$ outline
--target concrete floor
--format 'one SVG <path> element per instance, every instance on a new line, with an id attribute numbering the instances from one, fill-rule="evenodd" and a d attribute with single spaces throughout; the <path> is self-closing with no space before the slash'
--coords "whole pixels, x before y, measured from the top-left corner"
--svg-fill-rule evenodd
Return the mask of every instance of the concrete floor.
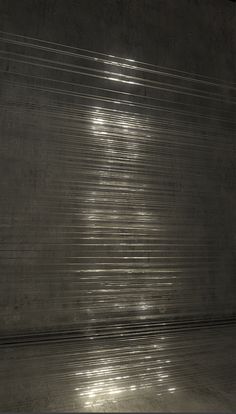
<path id="1" fill-rule="evenodd" d="M 131 335 L 125 338 L 119 335 L 115 338 L 106 340 L 91 338 L 80 340 L 28 345 L 9 346 L 1 348 L 1 362 L 0 381 L 3 385 L 0 392 L 0 411 L 73 411 L 83 412 L 87 411 L 102 412 L 112 411 L 119 412 L 236 412 L 236 331 L 233 326 L 223 327 L 202 328 L 191 331 L 161 334 L 153 333 L 146 335 Z"/>

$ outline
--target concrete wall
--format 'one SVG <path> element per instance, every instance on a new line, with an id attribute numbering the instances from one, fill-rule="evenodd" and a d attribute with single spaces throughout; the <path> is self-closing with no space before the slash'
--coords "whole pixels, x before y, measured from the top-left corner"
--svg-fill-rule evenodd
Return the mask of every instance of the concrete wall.
<path id="1" fill-rule="evenodd" d="M 213 318 L 230 317 L 235 311 L 235 229 L 236 225 L 235 122 L 234 118 L 235 98 L 234 80 L 235 68 L 235 5 L 229 1 L 146 0 L 26 1 L 0 0 L 1 31 L 85 49 L 83 52 L 43 43 L 44 47 L 55 47 L 56 53 L 29 47 L 29 43 L 43 46 L 37 41 L 1 34 L 1 91 L 1 223 L 1 329 L 5 334 L 47 329 L 52 330 L 119 322 L 165 319 Z M 113 82 L 107 72 L 117 72 L 117 65 L 123 75 L 139 78 L 133 84 Z M 158 67 L 123 60 L 132 59 Z M 72 51 L 74 55 L 58 54 L 62 51 Z M 93 54 L 91 50 L 113 56 Z"/>

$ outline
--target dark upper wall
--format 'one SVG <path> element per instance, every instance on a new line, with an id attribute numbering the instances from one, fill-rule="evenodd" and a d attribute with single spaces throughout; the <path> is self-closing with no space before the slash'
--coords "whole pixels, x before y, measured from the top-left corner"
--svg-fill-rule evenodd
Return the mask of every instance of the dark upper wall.
<path id="1" fill-rule="evenodd" d="M 236 36 L 236 27 L 235 4 L 227 0 L 66 0 L 0 0 L 0 7 L 1 22 L 0 29 L 29 36 L 35 36 L 43 39 L 107 53 L 111 53 L 118 56 L 138 59 L 159 65 L 175 67 L 181 70 L 199 73 L 233 81 L 235 72 Z"/>

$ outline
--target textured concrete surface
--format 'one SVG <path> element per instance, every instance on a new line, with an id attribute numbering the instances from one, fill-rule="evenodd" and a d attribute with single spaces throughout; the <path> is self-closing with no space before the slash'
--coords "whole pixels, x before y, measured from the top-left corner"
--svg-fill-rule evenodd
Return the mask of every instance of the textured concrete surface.
<path id="1" fill-rule="evenodd" d="M 100 52 L 126 59 L 132 59 L 183 71 L 191 72 L 182 79 L 174 80 L 170 91 L 156 90 L 151 82 L 161 81 L 158 76 L 141 70 L 122 69 L 131 76 L 141 74 L 143 85 L 120 84 L 115 95 L 111 90 L 115 88 L 111 80 L 86 78 L 82 75 L 14 61 L 16 53 L 21 53 L 27 61 L 34 56 L 40 59 L 51 59 L 53 54 L 31 50 L 26 46 L 2 44 L 1 53 L 1 207 L 1 329 L 4 334 L 15 334 L 35 330 L 68 329 L 85 323 L 86 327 L 96 320 L 100 323 L 147 318 L 218 318 L 231 316 L 235 311 L 235 230 L 236 224 L 234 110 L 235 38 L 235 5 L 228 1 L 66 1 L 8 1 L 0 0 L 1 23 L 0 30 Z M 107 95 L 120 99 L 123 92 L 130 93 L 129 102 L 141 105 L 161 102 L 163 109 L 157 113 L 141 106 L 135 111 L 122 103 L 120 112 L 110 113 L 115 104 L 101 102 L 99 115 L 105 119 L 103 129 L 96 128 L 96 138 L 90 128 L 95 119 L 95 100 L 87 97 L 88 110 L 83 109 L 84 99 L 71 93 L 88 92 L 90 87 L 104 87 L 110 92 L 98 92 L 105 99 Z M 179 274 L 175 285 L 157 287 L 158 280 L 152 278 L 152 272 L 169 273 L 167 283 L 172 283 L 170 266 Z M 82 58 L 55 55 L 53 64 L 80 65 Z M 213 85 L 194 84 L 185 77 L 197 78 L 197 74 L 214 78 Z M 69 96 L 45 92 L 48 87 L 62 88 Z M 114 137 L 110 145 L 98 138 L 101 133 Z M 177 88 L 181 91 L 190 86 L 191 94 L 176 94 L 172 89 Z M 122 129 L 122 123 L 132 130 L 136 141 Z M 93 63 L 86 64 L 87 72 L 99 67 Z M 110 57 L 110 68 L 114 69 L 114 58 Z M 170 78 L 162 78 L 165 88 Z M 145 269 L 142 275 L 135 273 L 137 269 Z M 172 114 L 173 109 L 186 112 Z M 155 248 L 149 244 L 154 239 Z M 197 116 L 188 115 L 190 110 Z M 93 293 L 89 296 L 91 285 Z"/>
<path id="2" fill-rule="evenodd" d="M 234 3 L 226 0 L 66 0 L 0 0 L 0 260 L 0 411 L 148 412 L 236 412 L 235 372 L 236 364 L 234 320 L 235 316 L 236 270 L 235 253 L 236 241 L 235 84 L 236 27 Z"/>

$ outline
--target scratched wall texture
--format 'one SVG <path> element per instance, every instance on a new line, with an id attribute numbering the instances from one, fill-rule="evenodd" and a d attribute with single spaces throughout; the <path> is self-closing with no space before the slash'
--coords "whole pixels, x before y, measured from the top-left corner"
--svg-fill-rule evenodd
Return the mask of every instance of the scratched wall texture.
<path id="1" fill-rule="evenodd" d="M 146 327 L 159 322 L 218 320 L 230 320 L 235 314 L 236 233 L 235 92 L 235 4 L 228 1 L 174 1 L 168 0 L 84 1 L 0 1 L 0 83 L 1 87 L 0 142 L 0 248 L 1 294 L 0 309 L 1 331 L 5 336 L 35 331 L 83 329 L 93 332 L 93 328 L 112 329 L 120 324 Z"/>

